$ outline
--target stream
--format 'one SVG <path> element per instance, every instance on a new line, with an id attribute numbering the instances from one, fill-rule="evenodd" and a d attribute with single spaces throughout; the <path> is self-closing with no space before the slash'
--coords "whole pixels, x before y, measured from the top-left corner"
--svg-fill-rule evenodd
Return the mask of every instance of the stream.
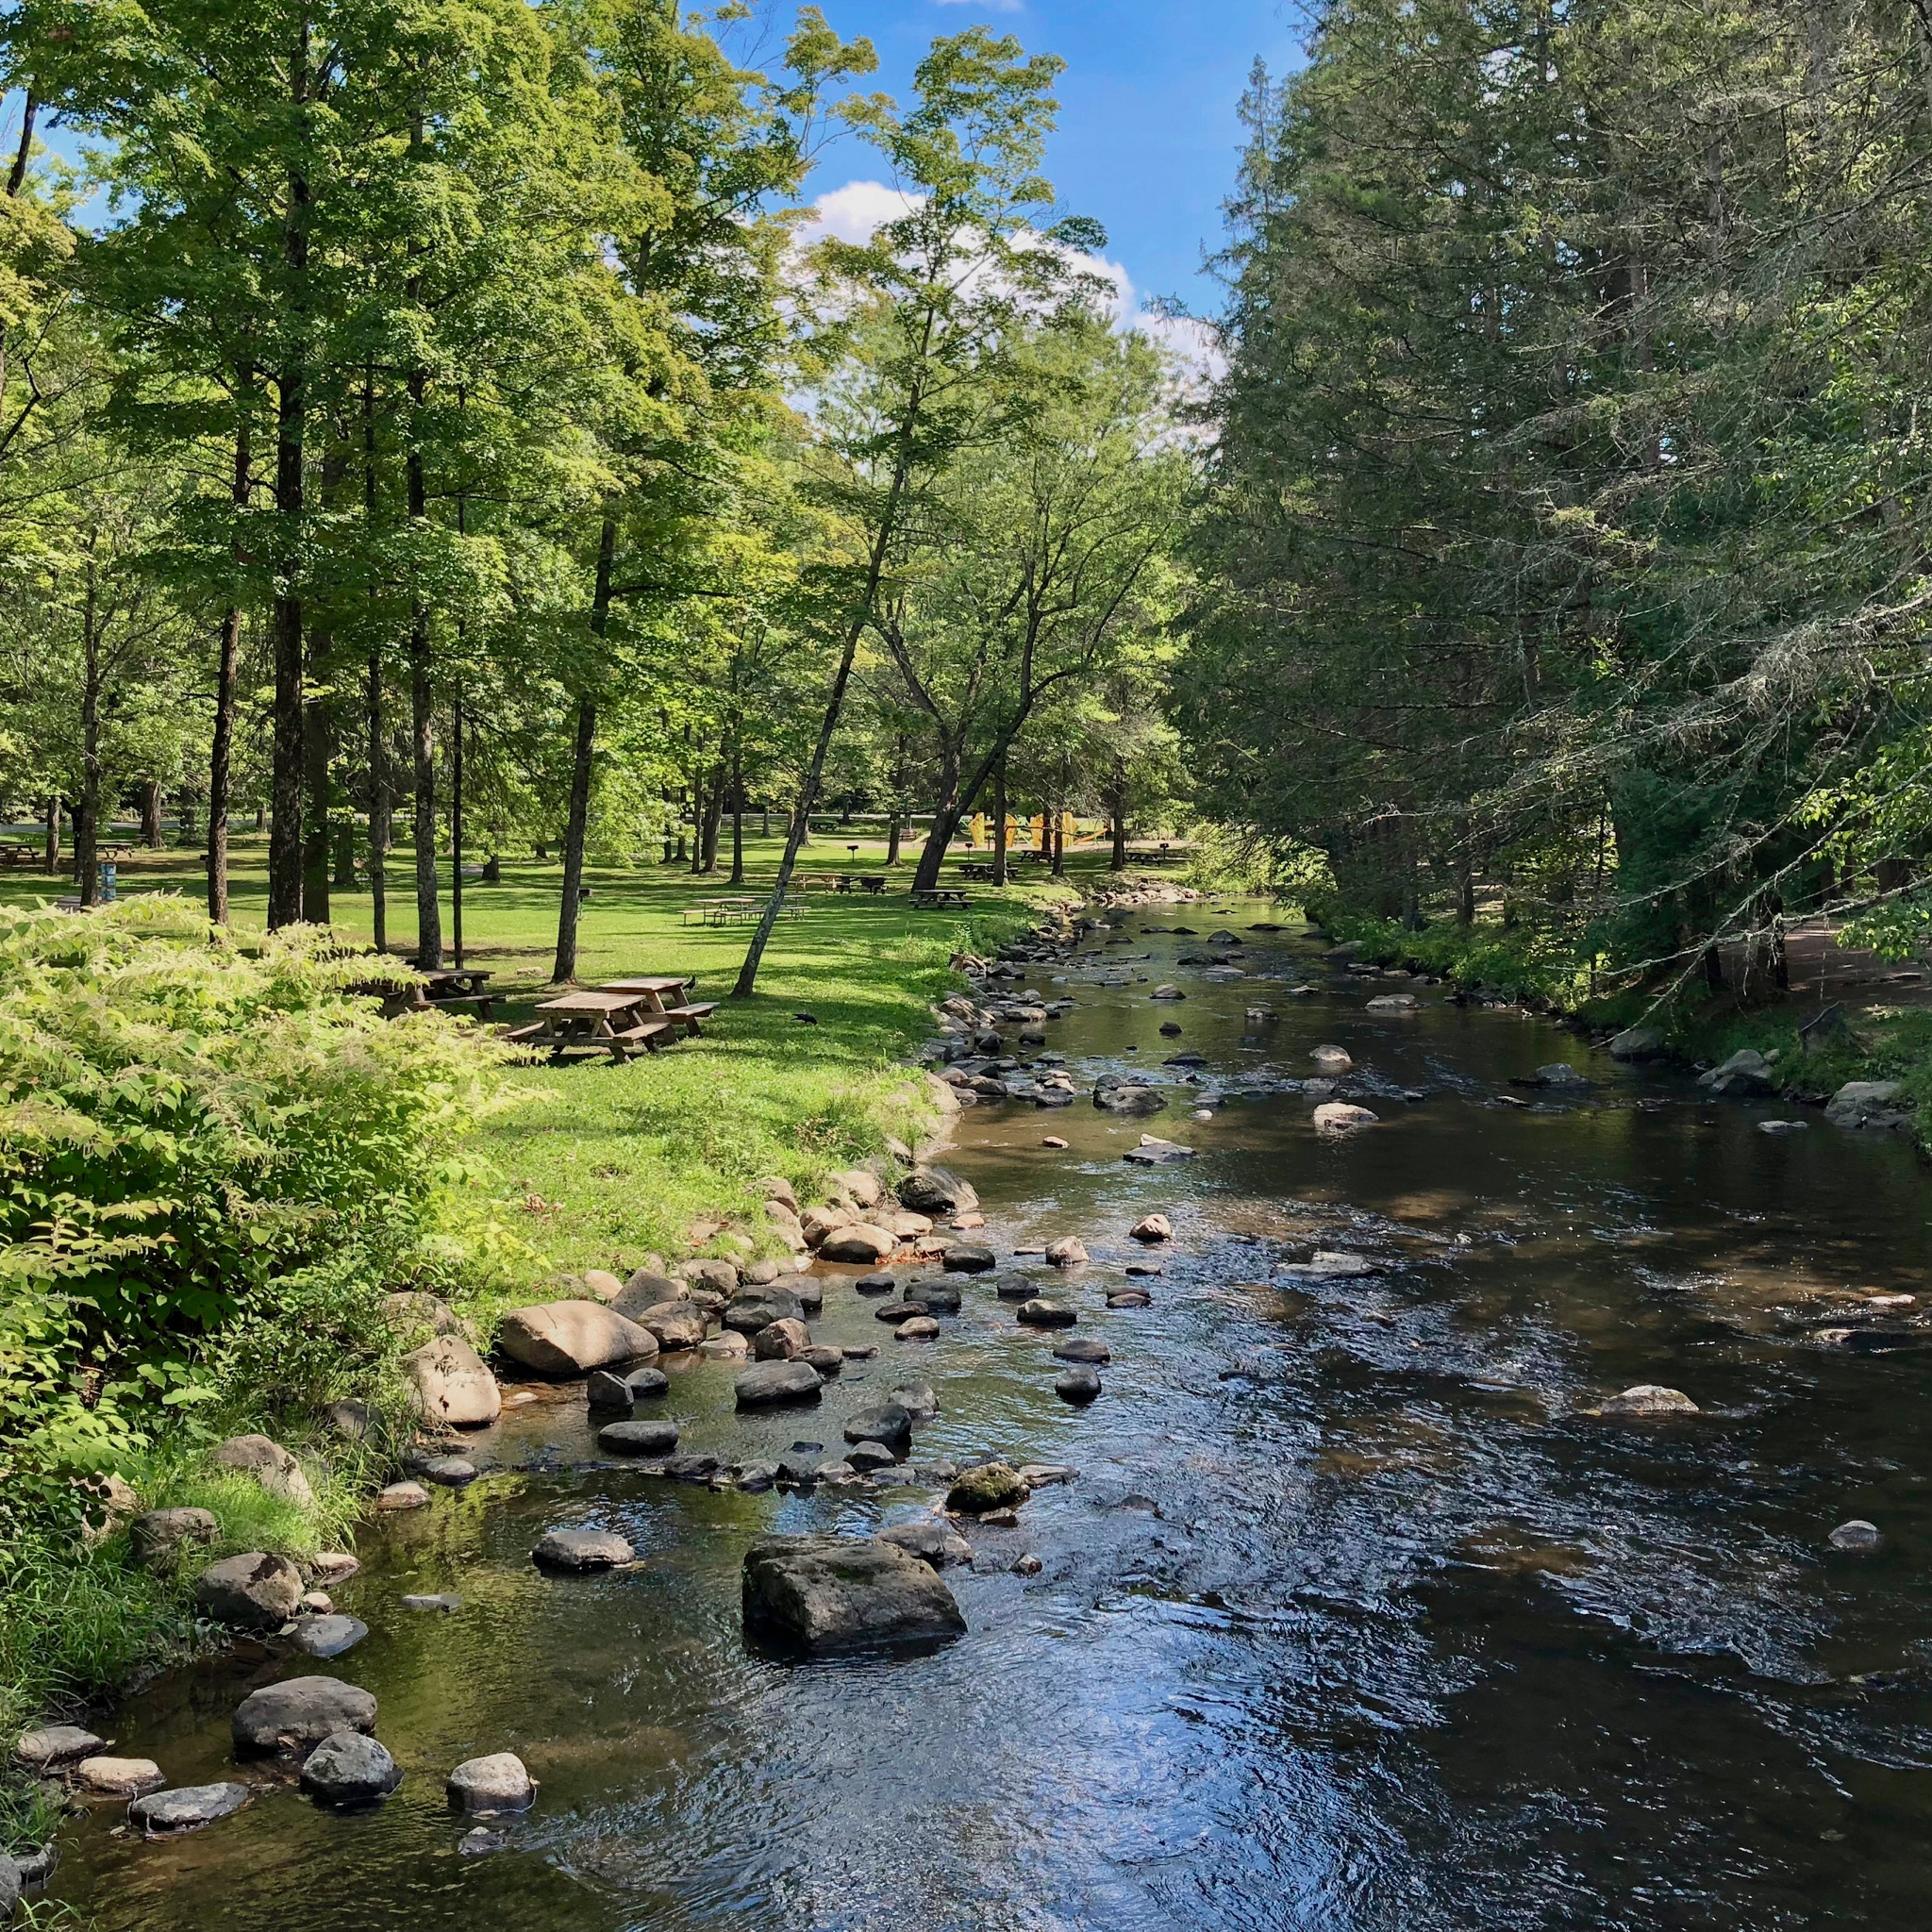
<path id="1" fill-rule="evenodd" d="M 1078 959 L 1016 982 L 1077 1003 L 1044 1030 L 1080 1079 L 1073 1108 L 973 1107 L 945 1161 L 978 1189 L 991 1245 L 1062 1291 L 1114 1357 L 1090 1409 L 1056 1398 L 1055 1335 L 1025 1330 L 980 1276 L 937 1342 L 900 1341 L 831 1267 L 819 1339 L 883 1345 L 829 1384 L 819 1407 L 740 1417 L 727 1362 L 665 1360 L 684 1446 L 739 1460 L 810 1441 L 839 1453 L 841 1419 L 908 1377 L 932 1381 L 941 1402 L 912 1458 L 1072 1464 L 1075 1480 L 1034 1494 L 1015 1529 L 969 1528 L 975 1562 L 946 1572 L 970 1634 L 933 1656 L 796 1665 L 747 1655 L 740 1626 L 743 1548 L 766 1529 L 865 1531 L 928 1513 L 941 1493 L 923 1484 L 755 1494 L 676 1484 L 600 1464 L 580 1383 L 550 1387 L 471 1441 L 484 1479 L 361 1530 L 361 1572 L 329 1593 L 372 1634 L 329 1664 L 260 1643 L 160 1679 L 98 1726 L 183 1785 L 234 1776 L 228 1719 L 253 1685 L 319 1672 L 371 1690 L 405 1783 L 376 1809 L 339 1815 L 270 1780 L 242 1812 L 175 1842 L 132 1841 L 108 1804 L 69 1826 L 51 1891 L 108 1932 L 993 1932 L 1177 1928 L 1920 1927 L 1932 1896 L 1932 1493 L 1917 1307 L 1872 1310 L 1863 1296 L 1928 1293 L 1927 1177 L 1903 1136 L 1756 1130 L 1791 1107 L 1708 1098 L 1688 1075 L 1618 1066 L 1554 1025 L 1420 985 L 1413 1015 L 1365 1010 L 1401 983 L 1350 973 L 1304 932 L 1254 935 L 1264 907 L 1231 902 L 1122 911 Z M 541 1781 L 538 1804 L 488 1856 L 466 1856 L 442 1779 L 459 1759 L 508 1749 Z M 1123 1119 L 1090 1104 L 1095 1075 L 1162 1067 L 1185 1049 L 1213 1109 L 1178 1084 L 1164 1113 Z M 643 1560 L 616 1574 L 546 1576 L 528 1551 L 556 1525 L 620 1529 Z M 1356 1059 L 1341 1091 L 1381 1117 L 1351 1139 L 1316 1137 L 1308 1050 L 1333 1041 Z M 1108 1310 L 1139 1215 L 1174 1218 L 1150 1307 Z M 1701 1414 L 1636 1423 L 1585 1413 L 1607 1394 L 1649 1381 L 1686 1391 Z M 1206 981 L 1176 924 L 1240 934 L 1245 981 Z M 1283 1272 L 1316 1248 L 1373 1256 L 1381 1272 L 1351 1279 Z M 1065 1277 L 1012 1249 L 1079 1235 L 1094 1258 Z M 1194 1159 L 1148 1169 L 1121 1158 L 1149 1132 L 1193 1146 Z M 1574 1097 L 1510 1084 L 1557 1060 L 1589 1075 Z M 1841 1555 L 1827 1534 L 1852 1517 L 1884 1531 L 1877 1555 Z M 407 1591 L 459 1594 L 453 1615 L 402 1608 Z"/>

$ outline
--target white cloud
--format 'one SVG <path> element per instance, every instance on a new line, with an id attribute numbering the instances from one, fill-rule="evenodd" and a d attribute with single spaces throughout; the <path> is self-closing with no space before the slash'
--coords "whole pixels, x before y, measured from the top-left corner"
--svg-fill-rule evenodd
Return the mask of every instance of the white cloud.
<path id="1" fill-rule="evenodd" d="M 853 244 L 865 243 L 881 225 L 910 213 L 924 199 L 875 180 L 856 180 L 814 198 L 811 217 L 799 227 L 798 240 L 805 244 L 830 236 Z"/>
<path id="2" fill-rule="evenodd" d="M 1117 327 L 1140 331 L 1165 348 L 1174 359 L 1176 379 L 1183 390 L 1197 392 L 1224 374 L 1227 363 L 1212 325 L 1192 319 L 1172 316 L 1146 307 L 1125 265 L 1102 256 L 1065 251 L 1070 260 L 1099 278 L 1108 288 L 1107 305 Z M 796 232 L 796 245 L 804 246 L 827 235 L 854 243 L 866 242 L 880 225 L 912 211 L 924 199 L 886 183 L 861 178 L 815 197 L 810 213 Z"/>

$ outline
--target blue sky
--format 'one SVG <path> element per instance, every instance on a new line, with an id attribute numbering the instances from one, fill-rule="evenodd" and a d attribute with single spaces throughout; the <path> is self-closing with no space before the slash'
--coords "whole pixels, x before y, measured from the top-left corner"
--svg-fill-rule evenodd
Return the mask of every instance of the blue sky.
<path id="1" fill-rule="evenodd" d="M 1253 60 L 1260 55 L 1277 75 L 1299 62 L 1299 8 L 1283 0 L 821 0 L 829 25 L 847 38 L 863 34 L 877 47 L 881 72 L 872 85 L 904 97 L 914 65 L 934 36 L 978 24 L 1015 35 L 1029 52 L 1052 52 L 1069 62 L 1058 89 L 1062 116 L 1046 169 L 1068 212 L 1096 216 L 1109 231 L 1108 258 L 1125 270 L 1138 298 L 1174 296 L 1208 313 L 1218 306 L 1214 285 L 1201 271 L 1203 251 L 1219 246 L 1222 201 L 1232 188 L 1241 135 L 1235 109 Z M 870 151 L 849 141 L 830 151 L 810 186 L 815 195 L 881 175 Z"/>
<path id="2" fill-rule="evenodd" d="M 1129 310 L 1156 297 L 1177 296 L 1197 311 L 1210 313 L 1219 306 L 1214 284 L 1202 272 L 1203 253 L 1220 242 L 1220 204 L 1232 187 L 1241 136 L 1235 109 L 1254 58 L 1260 55 L 1276 74 L 1299 62 L 1296 0 L 820 0 L 830 25 L 845 37 L 870 37 L 880 55 L 880 72 L 868 85 L 906 98 L 914 66 L 934 37 L 979 23 L 1016 36 L 1029 52 L 1052 51 L 1069 63 L 1058 89 L 1062 114 L 1046 169 L 1068 212 L 1095 216 L 1109 231 L 1107 258 L 1124 274 Z M 850 137 L 828 151 L 809 187 L 815 197 L 883 177 L 875 155 Z M 758 25 L 766 36 L 788 28 L 796 9 L 792 0 L 760 0 Z M 17 129 L 18 95 L 4 104 L 8 149 Z M 854 215 L 863 217 L 867 197 L 861 192 L 844 197 Z M 72 155 L 73 138 L 56 132 L 52 143 Z"/>

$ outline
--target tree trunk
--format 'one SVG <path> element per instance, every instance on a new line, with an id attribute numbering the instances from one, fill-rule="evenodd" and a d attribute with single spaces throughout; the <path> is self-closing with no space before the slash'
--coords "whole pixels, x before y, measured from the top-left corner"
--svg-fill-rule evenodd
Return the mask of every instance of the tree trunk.
<path id="1" fill-rule="evenodd" d="M 1115 758 L 1111 791 L 1108 801 L 1111 823 L 1111 871 L 1118 873 L 1127 870 L 1126 786 L 1124 759 Z"/>
<path id="2" fill-rule="evenodd" d="M 275 498 L 279 526 L 272 633 L 275 675 L 273 774 L 267 924 L 273 929 L 299 922 L 303 915 L 304 636 L 300 529 L 304 511 L 306 407 L 306 284 L 309 188 L 306 176 L 291 170 L 283 240 L 283 258 L 291 287 L 285 299 L 291 310 L 277 382 Z M 309 51 L 308 21 L 302 20 L 291 55 L 289 82 L 291 96 L 300 117 L 308 105 Z"/>
<path id="3" fill-rule="evenodd" d="M 329 634 L 310 628 L 304 714 L 304 786 L 305 829 L 303 862 L 303 917 L 308 924 L 325 924 L 330 922 L 330 834 L 332 727 L 326 701 L 317 694 L 323 687 L 322 666 L 330 647 Z"/>
<path id="4" fill-rule="evenodd" d="M 413 770 L 414 781 L 413 836 L 418 932 L 416 960 L 420 971 L 438 971 L 443 964 L 437 855 L 433 724 L 434 700 L 427 607 L 419 599 L 412 603 L 410 647 Z M 412 483 L 412 495 L 421 478 Z"/>
<path id="5" fill-rule="evenodd" d="M 451 814 L 453 868 L 452 873 L 452 933 L 454 963 L 457 970 L 462 971 L 466 962 L 463 926 L 462 829 L 463 797 L 463 715 L 459 691 L 453 705 L 452 774 Z"/>
<path id="6" fill-rule="evenodd" d="M 372 649 L 368 658 L 367 717 L 369 792 L 369 874 L 371 890 L 374 945 L 379 955 L 387 950 L 386 911 L 386 858 L 391 830 L 381 658 L 378 651 Z"/>
<path id="7" fill-rule="evenodd" d="M 92 559 L 88 566 L 88 585 L 83 608 L 82 781 L 75 824 L 75 872 L 81 906 L 92 907 L 98 903 L 99 890 L 97 847 L 101 789 L 101 766 L 99 738 L 102 673 L 98 622 L 98 604 Z"/>
<path id="8" fill-rule="evenodd" d="M 597 709 L 593 696 L 586 691 L 579 702 L 568 823 L 563 858 L 563 880 L 553 982 L 563 984 L 575 982 L 581 887 L 587 834 Z M 607 634 L 616 533 L 614 520 L 607 515 L 601 527 L 590 629 L 599 643 Z"/>
<path id="9" fill-rule="evenodd" d="M 355 874 L 355 829 L 352 814 L 341 813 L 330 828 L 332 889 L 353 893 L 357 883 Z"/>
<path id="10" fill-rule="evenodd" d="M 46 806 L 43 857 L 43 869 L 50 876 L 58 872 L 59 863 L 62 803 L 60 792 L 56 790 L 50 793 Z"/>
<path id="11" fill-rule="evenodd" d="M 208 851 L 208 891 L 210 921 L 226 926 L 229 919 L 228 869 L 228 827 L 232 755 L 238 692 L 241 609 L 232 604 L 224 612 L 219 635 L 216 704 L 209 764 L 210 786 Z M 245 462 L 245 454 L 238 448 L 238 475 Z"/>
<path id="12" fill-rule="evenodd" d="M 1003 753 L 994 770 L 992 883 L 997 890 L 1008 885 L 1008 847 L 1007 759 Z"/>
<path id="13" fill-rule="evenodd" d="M 732 777 L 732 869 L 728 884 L 741 887 L 744 882 L 744 867 L 743 847 L 745 805 L 742 769 L 741 749 L 734 745 Z"/>
<path id="14" fill-rule="evenodd" d="M 725 795 L 725 769 L 722 762 L 711 774 L 704 795 L 704 808 L 698 841 L 698 863 L 694 869 L 706 876 L 715 874 Z"/>
<path id="15" fill-rule="evenodd" d="M 158 850 L 162 844 L 161 784 L 158 780 L 150 778 L 141 782 L 142 841 L 145 849 Z"/>
<path id="16" fill-rule="evenodd" d="M 1050 836 L 1052 851 L 1052 872 L 1055 877 L 1065 877 L 1065 843 L 1064 810 L 1055 813 L 1051 825 Z"/>
<path id="17" fill-rule="evenodd" d="M 888 868 L 897 867 L 901 862 L 901 813 L 895 806 L 891 818 L 889 833 L 887 857 L 885 861 Z"/>

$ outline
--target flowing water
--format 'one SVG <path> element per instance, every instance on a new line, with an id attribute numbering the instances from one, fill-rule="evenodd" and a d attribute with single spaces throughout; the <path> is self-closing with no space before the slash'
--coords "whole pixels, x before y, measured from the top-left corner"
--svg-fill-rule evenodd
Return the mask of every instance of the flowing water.
<path id="1" fill-rule="evenodd" d="M 335 1816 L 270 1783 L 241 1814 L 173 1844 L 130 1842 L 107 1806 L 68 1834 L 54 1890 L 110 1928 L 358 1932 L 1037 1928 L 1919 1927 L 1932 1894 L 1932 1641 L 1925 1371 L 1907 1308 L 1882 1354 L 1817 1339 L 1871 1291 L 1928 1292 L 1927 1178 L 1898 1137 L 1755 1131 L 1776 1108 L 1707 1099 L 1687 1077 L 1617 1068 L 1546 1024 L 1421 992 L 1421 1012 L 1389 1018 L 1305 936 L 1248 940 L 1246 971 L 1316 982 L 1310 999 L 1174 966 L 1191 943 L 1146 926 L 1246 927 L 1262 910 L 1145 912 L 1070 972 L 1077 1010 L 1049 1030 L 1085 1080 L 1075 1108 L 969 1110 L 951 1163 L 976 1184 L 1000 1254 L 1072 1232 L 1095 1258 L 1060 1286 L 1114 1353 L 1101 1401 L 1077 1412 L 1054 1396 L 1053 1338 L 1023 1331 L 982 1277 L 937 1343 L 897 1342 L 838 1271 L 818 1334 L 884 1344 L 809 1409 L 745 1422 L 732 1412 L 727 1364 L 677 1369 L 665 1411 L 726 1458 L 840 1438 L 841 1416 L 916 1373 L 941 1397 L 915 1457 L 1068 1462 L 1077 1480 L 1034 1496 L 1016 1529 L 974 1531 L 974 1565 L 948 1572 L 971 1635 L 932 1657 L 791 1666 L 746 1655 L 739 1623 L 741 1553 L 760 1530 L 867 1529 L 930 1510 L 929 1488 L 744 1496 L 597 1467 L 579 1387 L 546 1391 L 478 1441 L 486 1480 L 363 1532 L 363 1572 L 333 1593 L 373 1634 L 329 1665 L 257 1649 L 156 1684 L 111 1724 L 122 1752 L 155 1757 L 176 1784 L 233 1775 L 227 1718 L 253 1684 L 320 1670 L 372 1690 L 406 1783 L 378 1810 Z M 538 1806 L 490 1856 L 463 1856 L 441 1780 L 460 1758 L 508 1748 L 541 1780 Z M 1211 1121 L 1185 1090 L 1154 1120 L 1121 1121 L 1086 1102 L 1092 1074 L 1163 1060 L 1179 1046 L 1205 1055 Z M 1332 1040 L 1358 1063 L 1348 1088 L 1382 1117 L 1357 1139 L 1319 1141 L 1310 1124 L 1308 1048 Z M 527 1552 L 555 1524 L 621 1528 L 644 1561 L 602 1578 L 546 1578 Z M 1177 1227 L 1149 1309 L 1107 1310 L 1138 1214 L 1161 1208 Z M 1622 1424 L 1586 1413 L 1606 1393 L 1651 1380 L 1689 1391 L 1699 1416 Z M 1356 1280 L 1283 1274 L 1312 1246 L 1374 1253 L 1386 1270 Z M 1508 1083 L 1555 1059 L 1585 1069 L 1593 1090 L 1556 1101 Z M 1145 1170 L 1120 1158 L 1148 1128 L 1198 1149 L 1191 1163 Z M 1826 1535 L 1854 1516 L 1882 1526 L 1880 1555 L 1840 1556 Z M 405 1591 L 461 1594 L 453 1616 L 402 1609 Z M 1188 989 L 1178 1008 L 1147 999 L 1166 977 Z"/>

